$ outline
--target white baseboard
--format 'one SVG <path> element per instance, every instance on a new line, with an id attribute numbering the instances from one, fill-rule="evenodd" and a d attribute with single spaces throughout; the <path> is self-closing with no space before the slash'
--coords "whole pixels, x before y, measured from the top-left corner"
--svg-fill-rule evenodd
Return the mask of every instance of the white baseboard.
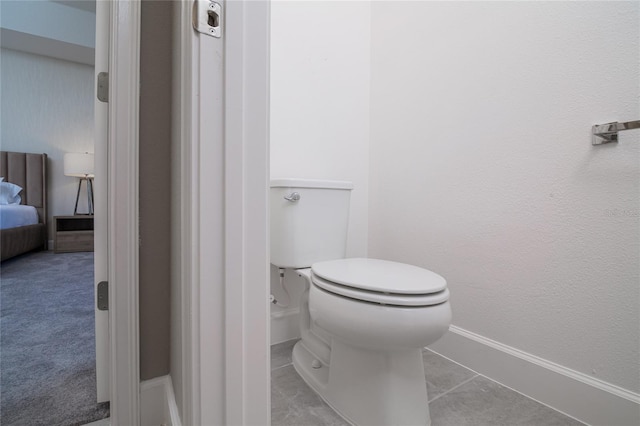
<path id="1" fill-rule="evenodd" d="M 181 426 L 181 422 L 172 384 L 171 377 L 168 375 L 140 382 L 140 396 L 141 426 Z"/>
<path id="2" fill-rule="evenodd" d="M 287 310 L 271 312 L 271 330 L 270 343 L 271 345 L 283 342 L 300 337 L 299 314 L 299 308 L 293 308 Z"/>
<path id="3" fill-rule="evenodd" d="M 437 342 L 429 346 L 429 349 L 531 398 L 585 423 L 591 425 L 623 426 L 640 425 L 640 395 L 592 377 L 457 327 L 451 326 L 449 332 Z"/>

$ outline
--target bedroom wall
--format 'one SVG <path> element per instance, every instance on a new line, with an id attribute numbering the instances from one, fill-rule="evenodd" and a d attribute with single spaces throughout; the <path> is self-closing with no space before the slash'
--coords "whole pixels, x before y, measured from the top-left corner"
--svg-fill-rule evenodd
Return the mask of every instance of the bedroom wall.
<path id="1" fill-rule="evenodd" d="M 49 213 L 48 223 L 52 224 L 52 217 L 58 215 L 69 215 L 73 213 L 78 182 L 77 178 L 65 176 L 63 172 L 63 157 L 65 152 L 93 152 L 93 125 L 94 121 L 93 94 L 93 67 L 81 64 L 2 48 L 0 52 L 0 146 L 2 150 L 41 153 L 45 153 L 49 156 L 48 169 L 48 191 Z M 53 240 L 53 227 L 49 225 L 49 240 Z M 79 207 L 86 209 L 86 202 Z"/>
<path id="2" fill-rule="evenodd" d="M 372 27 L 388 31 L 372 31 L 372 85 L 369 256 L 413 263 L 437 271 L 448 279 L 455 326 L 630 391 L 640 392 L 640 264 L 638 256 L 640 248 L 640 130 L 620 132 L 620 143 L 593 147 L 590 134 L 592 124 L 640 119 L 639 90 L 639 4 L 635 2 L 390 2 L 373 4 Z"/>
<path id="3" fill-rule="evenodd" d="M 87 2 L 61 2 L 46 0 L 1 0 L 0 5 L 0 45 L 5 48 L 91 65 L 94 65 L 95 29 L 95 3 Z"/>

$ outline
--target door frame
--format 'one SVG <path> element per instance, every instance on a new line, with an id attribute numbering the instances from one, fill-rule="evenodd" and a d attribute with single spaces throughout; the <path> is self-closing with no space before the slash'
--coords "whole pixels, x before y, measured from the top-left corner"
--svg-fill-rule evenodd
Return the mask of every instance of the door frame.
<path id="1" fill-rule="evenodd" d="M 95 340 L 96 394 L 98 404 L 110 400 L 109 327 L 109 311 L 98 309 L 97 297 L 98 293 L 98 284 L 103 281 L 108 281 L 108 208 L 108 197 L 107 190 L 109 186 L 108 177 L 108 126 L 109 104 L 99 99 L 96 92 L 94 99 L 94 165 L 96 178 L 93 183 L 94 197 L 94 313 Z M 96 9 L 94 83 L 96 87 L 99 73 L 109 71 L 110 4 L 106 2 L 96 2 Z"/>
<path id="2" fill-rule="evenodd" d="M 184 0 L 176 4 L 174 64 L 179 100 L 174 100 L 178 142 L 173 155 L 180 158 L 173 185 L 179 194 L 174 201 L 174 221 L 180 228 L 172 244 L 176 251 L 174 261 L 179 271 L 181 308 L 180 327 L 181 363 L 172 373 L 181 384 L 178 389 L 183 424 L 270 424 L 270 382 L 269 223 L 268 217 L 269 173 L 269 1 L 221 0 L 224 26 L 222 38 L 218 39 L 195 32 L 191 25 L 192 1 Z"/>
<path id="3" fill-rule="evenodd" d="M 108 264 L 109 286 L 109 330 L 110 398 L 111 425 L 140 425 L 139 324 L 138 274 L 138 140 L 140 20 L 140 0 L 111 0 L 110 5 L 109 47 L 108 156 Z"/>

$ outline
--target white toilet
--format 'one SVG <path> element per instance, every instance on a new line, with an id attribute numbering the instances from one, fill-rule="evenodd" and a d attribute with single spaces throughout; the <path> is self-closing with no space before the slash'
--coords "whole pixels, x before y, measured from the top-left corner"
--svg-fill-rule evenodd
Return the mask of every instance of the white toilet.
<path id="1" fill-rule="evenodd" d="M 293 349 L 293 364 L 300 376 L 337 412 L 354 425 L 430 425 L 427 393 L 421 349 L 437 340 L 448 330 L 451 319 L 448 289 L 444 278 L 426 269 L 400 263 L 374 259 L 344 259 L 345 255 L 350 196 L 353 186 L 350 182 L 297 179 L 273 179 L 271 185 L 271 263 L 280 268 L 293 268 L 307 283 L 300 305 L 301 339 Z"/>

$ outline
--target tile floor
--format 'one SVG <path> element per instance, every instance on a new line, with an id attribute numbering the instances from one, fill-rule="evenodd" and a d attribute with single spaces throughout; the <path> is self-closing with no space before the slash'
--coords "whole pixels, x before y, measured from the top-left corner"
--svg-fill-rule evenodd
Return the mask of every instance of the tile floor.
<path id="1" fill-rule="evenodd" d="M 425 350 L 423 356 L 426 374 L 432 426 L 514 426 L 519 425 L 542 426 L 570 426 L 583 424 L 575 420 L 473 372 L 430 351 Z M 291 362 L 291 352 L 296 340 L 271 346 L 272 426 L 310 426 L 323 425 L 340 426 L 349 425 L 338 415 L 312 390 L 305 383 L 296 372 Z"/>

